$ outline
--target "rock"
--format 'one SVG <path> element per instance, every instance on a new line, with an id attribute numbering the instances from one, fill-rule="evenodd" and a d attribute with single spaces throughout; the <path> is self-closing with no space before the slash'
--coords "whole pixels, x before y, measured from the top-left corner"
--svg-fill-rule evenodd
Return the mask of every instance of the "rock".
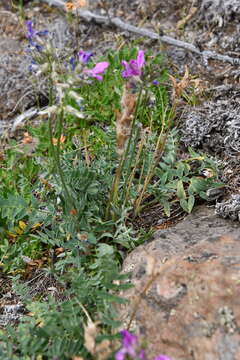
<path id="1" fill-rule="evenodd" d="M 240 222 L 240 195 L 238 194 L 234 194 L 227 200 L 216 204 L 216 213 L 221 216 L 225 218 L 229 218 L 233 220 L 239 220 Z"/>
<path id="2" fill-rule="evenodd" d="M 239 19 L 240 13 L 240 5 L 239 0 L 202 0 L 200 9 L 201 19 L 201 23 L 209 27 L 210 25 L 214 26 L 223 27 L 227 23 L 232 22 Z"/>
<path id="3" fill-rule="evenodd" d="M 153 241 L 136 249 L 126 258 L 123 268 L 123 272 L 132 271 L 132 282 L 135 287 L 123 293 L 124 297 L 130 300 L 129 304 L 122 307 L 120 311 L 120 318 L 125 321 L 125 327 L 132 316 L 134 330 L 144 337 L 148 345 L 149 357 L 162 353 L 166 354 L 174 360 L 236 360 L 240 358 L 240 307 L 239 286 L 240 264 L 240 230 L 237 223 L 218 218 L 214 213 L 213 209 L 202 206 L 173 228 L 157 232 Z"/>
<path id="4" fill-rule="evenodd" d="M 182 134 L 181 141 L 185 146 L 189 146 L 203 150 L 211 153 L 211 154 L 223 156 L 225 155 L 232 156 L 240 152 L 240 142 L 239 137 L 240 133 L 239 128 L 240 124 L 239 105 L 239 88 L 232 92 L 230 89 L 227 96 L 223 92 L 222 96 L 216 97 L 211 101 L 207 102 L 202 105 L 190 110 L 188 114 L 185 117 L 185 122 L 182 128 Z"/>

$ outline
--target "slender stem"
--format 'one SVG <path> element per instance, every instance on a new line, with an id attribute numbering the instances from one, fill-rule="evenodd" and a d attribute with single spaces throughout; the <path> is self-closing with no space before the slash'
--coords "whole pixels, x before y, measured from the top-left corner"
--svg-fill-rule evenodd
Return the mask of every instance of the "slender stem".
<path id="1" fill-rule="evenodd" d="M 126 189 L 123 191 L 124 195 L 125 198 L 124 199 L 123 206 L 124 208 L 128 200 L 130 191 L 132 184 L 134 176 L 136 172 L 136 171 L 140 158 L 143 149 L 144 143 L 144 136 L 142 136 L 139 146 L 137 154 L 135 160 L 135 164 L 133 169 L 128 179 L 128 184 L 127 189 Z M 139 136 L 135 137 L 138 138 L 138 137 Z M 134 147 L 135 149 L 135 146 Z"/>
<path id="2" fill-rule="evenodd" d="M 120 159 L 119 164 L 117 168 L 116 172 L 112 186 L 110 193 L 110 197 L 108 203 L 106 211 L 106 215 L 105 216 L 107 220 L 109 217 L 109 215 L 110 207 L 112 203 L 116 203 L 118 195 L 119 184 L 120 182 L 122 171 L 123 166 L 124 162 L 124 158 L 123 155 Z"/>
<path id="3" fill-rule="evenodd" d="M 69 192 L 65 181 L 63 172 L 61 167 L 60 154 L 60 139 L 63 126 L 63 121 L 64 113 L 63 108 L 60 113 L 60 115 L 58 115 L 58 124 L 59 126 L 58 130 L 57 143 L 57 147 L 55 151 L 55 147 L 53 143 L 53 133 L 52 118 L 50 114 L 48 124 L 49 130 L 50 146 L 54 162 L 55 165 L 59 175 L 63 188 L 67 199 L 66 204 L 70 205 L 70 207 L 75 208 L 75 205 L 73 200 Z M 53 102 L 53 81 L 54 80 L 50 79 L 49 98 L 49 105 L 52 106 Z"/>
<path id="4" fill-rule="evenodd" d="M 75 205 L 72 197 L 69 191 L 65 181 L 64 174 L 62 170 L 60 156 L 60 141 L 63 125 L 63 121 L 64 113 L 63 109 L 62 109 L 59 116 L 59 122 L 58 120 L 59 126 L 57 140 L 57 146 L 55 154 L 55 159 L 58 171 L 61 181 L 67 200 L 68 199 L 67 203 L 69 200 L 70 207 L 75 208 Z"/>
<path id="5" fill-rule="evenodd" d="M 87 140 L 88 130 L 84 129 L 83 130 L 83 141 L 84 147 L 85 157 L 85 161 L 88 168 L 90 167 L 90 157 L 88 151 Z"/>
<path id="6" fill-rule="evenodd" d="M 153 164 L 150 168 L 144 182 L 143 189 L 142 187 L 141 192 L 135 203 L 135 207 L 134 212 L 137 216 L 140 210 L 140 205 L 143 199 L 143 197 L 146 191 L 147 187 L 151 180 L 154 175 L 155 169 L 163 153 L 167 139 L 167 135 L 166 134 L 162 143 L 160 143 L 160 139 L 161 141 L 162 139 L 161 133 L 158 138 L 157 147 L 156 145 L 155 155 L 157 155 Z"/>

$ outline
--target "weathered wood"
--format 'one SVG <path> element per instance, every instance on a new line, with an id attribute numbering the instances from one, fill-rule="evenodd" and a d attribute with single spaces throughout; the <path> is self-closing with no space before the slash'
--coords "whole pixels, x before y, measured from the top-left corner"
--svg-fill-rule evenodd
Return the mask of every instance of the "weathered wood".
<path id="1" fill-rule="evenodd" d="M 103 24 L 107 26 L 114 26 L 126 31 L 130 32 L 153 39 L 158 40 L 169 45 L 179 47 L 196 54 L 202 57 L 205 64 L 207 63 L 208 59 L 211 59 L 223 62 L 227 62 L 233 65 L 240 65 L 240 59 L 231 57 L 226 55 L 219 54 L 213 51 L 200 51 L 197 47 L 190 43 L 186 42 L 164 35 L 160 35 L 152 31 L 142 28 L 137 27 L 123 21 L 117 17 L 113 17 L 113 18 L 96 14 L 87 10 L 78 9 L 75 13 L 86 21 L 89 22 L 93 21 L 98 24 Z M 65 2 L 62 0 L 42 0 L 50 4 L 48 5 L 53 5 L 63 9 L 65 9 Z"/>

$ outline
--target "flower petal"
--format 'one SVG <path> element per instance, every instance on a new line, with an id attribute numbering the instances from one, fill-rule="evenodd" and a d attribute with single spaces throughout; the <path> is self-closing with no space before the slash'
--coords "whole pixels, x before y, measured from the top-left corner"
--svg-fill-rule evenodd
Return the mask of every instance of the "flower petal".
<path id="1" fill-rule="evenodd" d="M 121 63 L 125 68 L 126 69 L 122 71 L 122 74 L 123 78 L 127 78 L 133 76 L 131 68 L 127 61 L 123 60 Z"/>
<path id="2" fill-rule="evenodd" d="M 137 61 L 138 67 L 141 68 L 144 66 L 145 61 L 144 52 L 143 50 L 139 50 L 138 52 Z"/>
<path id="3" fill-rule="evenodd" d="M 125 355 L 127 355 L 127 352 L 125 348 L 121 349 L 115 354 L 115 360 L 123 360 L 125 359 Z"/>
<path id="4" fill-rule="evenodd" d="M 91 56 L 93 56 L 93 53 L 89 52 L 85 52 L 84 50 L 80 50 L 78 54 L 80 62 L 81 62 L 85 64 L 89 61 Z"/>
<path id="5" fill-rule="evenodd" d="M 26 35 L 28 39 L 31 39 L 35 34 L 33 28 L 33 24 L 31 20 L 27 20 L 25 23 L 27 27 L 27 31 L 28 31 L 27 35 Z"/>
<path id="6" fill-rule="evenodd" d="M 137 336 L 133 335 L 127 330 L 123 330 L 119 333 L 122 335 L 122 342 L 123 346 L 127 348 L 128 347 L 135 345 L 137 342 Z"/>
<path id="7" fill-rule="evenodd" d="M 103 76 L 101 75 L 93 74 L 93 77 L 100 81 L 104 80 L 103 79 Z"/>
<path id="8" fill-rule="evenodd" d="M 92 70 L 91 68 L 92 73 L 95 74 L 99 74 L 103 73 L 106 69 L 107 67 L 108 69 L 109 63 L 107 62 L 99 62 L 99 64 L 98 62 Z"/>
<path id="9" fill-rule="evenodd" d="M 141 71 L 139 66 L 138 65 L 137 60 L 133 59 L 131 60 L 130 60 L 129 64 L 131 68 L 132 74 L 135 76 L 139 76 L 141 75 Z"/>

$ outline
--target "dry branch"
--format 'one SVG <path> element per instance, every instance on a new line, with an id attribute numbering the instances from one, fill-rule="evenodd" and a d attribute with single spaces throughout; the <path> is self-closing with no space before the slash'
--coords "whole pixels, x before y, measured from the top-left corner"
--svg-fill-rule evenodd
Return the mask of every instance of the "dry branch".
<path id="1" fill-rule="evenodd" d="M 107 26 L 114 26 L 126 31 L 130 32 L 153 39 L 158 40 L 166 44 L 182 48 L 186 50 L 197 54 L 203 58 L 204 63 L 207 63 L 207 60 L 210 59 L 217 60 L 223 62 L 227 62 L 233 65 L 240 65 L 240 59 L 231 57 L 226 55 L 219 54 L 213 51 L 200 51 L 197 47 L 192 44 L 179 40 L 173 38 L 165 35 L 160 35 L 152 31 L 134 26 L 128 23 L 124 22 L 120 19 L 116 17 L 111 18 L 111 17 L 99 15 L 91 12 L 87 10 L 78 9 L 76 14 L 88 22 L 93 21 L 98 24 L 103 24 Z M 63 9 L 65 9 L 65 2 L 62 0 L 42 0 L 50 5 L 53 5 Z"/>

